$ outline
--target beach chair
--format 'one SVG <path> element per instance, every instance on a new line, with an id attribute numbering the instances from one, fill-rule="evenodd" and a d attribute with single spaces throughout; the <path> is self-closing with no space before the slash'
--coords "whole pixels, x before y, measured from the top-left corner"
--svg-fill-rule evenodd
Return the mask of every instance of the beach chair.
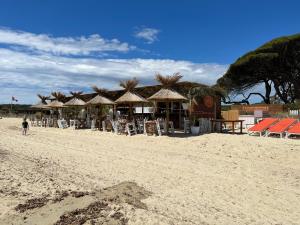
<path id="1" fill-rule="evenodd" d="M 118 128 L 118 121 L 115 121 L 111 120 L 111 122 L 113 130 L 114 133 L 117 134 L 119 133 Z"/>
<path id="2" fill-rule="evenodd" d="M 297 120 L 292 118 L 286 118 L 279 121 L 279 122 L 272 126 L 266 131 L 266 135 L 267 137 L 273 134 L 279 134 L 281 139 L 285 133 L 288 129 L 290 127 L 297 122 Z"/>
<path id="3" fill-rule="evenodd" d="M 184 118 L 184 132 L 185 134 L 190 133 L 191 133 L 191 124 L 189 119 Z"/>
<path id="4" fill-rule="evenodd" d="M 300 136 L 300 122 L 297 123 L 289 128 L 286 132 L 286 138 L 289 138 L 291 135 Z"/>
<path id="5" fill-rule="evenodd" d="M 92 131 L 96 131 L 97 130 L 96 127 L 96 119 L 92 119 L 90 123 L 92 124 L 90 126 Z"/>
<path id="6" fill-rule="evenodd" d="M 278 120 L 277 118 L 266 118 L 264 119 L 252 127 L 247 130 L 249 131 L 247 131 L 249 135 L 253 134 L 257 134 L 258 132 L 259 136 L 261 136 L 265 133 L 267 129 L 279 121 Z"/>
<path id="7" fill-rule="evenodd" d="M 136 126 L 135 128 L 135 123 L 133 122 L 131 123 L 126 123 L 126 128 L 127 134 L 130 136 L 138 134 L 137 133 Z"/>
<path id="8" fill-rule="evenodd" d="M 75 119 L 76 120 L 70 120 L 70 126 L 68 126 L 72 129 L 78 129 L 79 127 L 79 121 Z"/>
<path id="9" fill-rule="evenodd" d="M 163 124 L 164 133 L 167 134 L 167 126 L 169 126 L 168 129 L 169 127 L 169 132 L 172 134 L 174 134 L 174 126 L 173 121 L 169 121 L 169 124 L 166 123 L 166 119 L 165 121 L 164 119 Z"/>

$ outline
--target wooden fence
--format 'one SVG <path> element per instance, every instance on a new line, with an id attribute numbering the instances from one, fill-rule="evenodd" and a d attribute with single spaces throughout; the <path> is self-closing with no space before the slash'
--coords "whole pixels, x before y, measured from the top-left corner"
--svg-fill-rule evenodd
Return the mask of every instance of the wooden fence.
<path id="1" fill-rule="evenodd" d="M 233 110 L 237 110 L 241 113 L 242 112 L 248 113 L 252 113 L 257 110 L 260 110 L 264 112 L 265 113 L 275 114 L 277 113 L 284 112 L 285 110 L 284 105 L 280 104 L 256 104 L 254 105 L 232 105 L 231 108 Z"/>
<path id="2" fill-rule="evenodd" d="M 238 120 L 239 116 L 239 111 L 237 110 L 230 110 L 226 111 L 222 111 L 222 118 L 225 120 Z"/>

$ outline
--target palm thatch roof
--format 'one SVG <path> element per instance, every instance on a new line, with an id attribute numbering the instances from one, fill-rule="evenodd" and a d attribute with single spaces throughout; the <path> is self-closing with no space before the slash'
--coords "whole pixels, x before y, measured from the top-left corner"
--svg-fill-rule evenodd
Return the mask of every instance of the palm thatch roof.
<path id="1" fill-rule="evenodd" d="M 209 87 L 203 84 L 199 83 L 183 81 L 184 82 L 179 82 L 173 85 L 171 90 L 175 91 L 184 96 L 188 96 L 190 89 L 193 88 L 199 87 L 200 88 L 209 88 Z M 146 99 L 151 96 L 157 92 L 162 88 L 163 88 L 162 85 L 153 85 L 149 86 L 137 87 L 134 89 L 134 93 Z M 105 97 L 112 100 L 113 101 L 115 101 L 123 95 L 126 91 L 122 90 L 111 90 L 106 93 L 101 94 L 101 96 Z M 99 94 L 95 91 L 94 93 L 83 94 L 79 97 L 84 101 L 87 102 Z M 64 98 L 64 101 L 67 101 L 73 98 L 73 96 L 69 96 Z M 53 97 L 51 100 L 55 100 Z"/>
<path id="2" fill-rule="evenodd" d="M 63 108 L 64 107 L 64 103 L 57 100 L 55 100 L 53 101 L 49 103 L 48 103 L 47 107 L 54 108 Z"/>
<path id="3" fill-rule="evenodd" d="M 161 101 L 187 101 L 188 99 L 182 95 L 175 91 L 170 89 L 164 88 L 163 88 L 148 98 L 148 100 Z"/>
<path id="4" fill-rule="evenodd" d="M 98 95 L 93 98 L 86 103 L 86 104 L 95 105 L 111 105 L 115 104 L 114 102 L 107 98 L 98 94 Z"/>
<path id="5" fill-rule="evenodd" d="M 179 72 L 172 75 L 170 75 L 164 76 L 158 73 L 156 76 L 156 80 L 160 83 L 161 83 L 162 87 L 160 90 L 148 98 L 148 100 L 161 101 L 185 101 L 188 99 L 183 96 L 176 91 L 171 88 L 175 86 L 175 85 L 182 77 Z"/>
<path id="6" fill-rule="evenodd" d="M 156 74 L 155 78 L 164 88 L 169 89 L 167 88 L 171 88 L 182 78 L 182 74 L 181 76 L 180 73 L 177 72 L 172 75 L 168 75 L 164 76 L 160 74 L 161 73 Z"/>
<path id="7" fill-rule="evenodd" d="M 125 104 L 142 103 L 147 103 L 148 101 L 144 98 L 140 96 L 129 91 L 127 91 L 127 92 L 117 99 L 115 102 L 119 104 Z"/>
<path id="8" fill-rule="evenodd" d="M 57 100 L 61 102 L 64 101 L 65 97 L 66 97 L 63 93 L 59 92 L 52 92 L 51 95 L 55 98 L 53 99 Z"/>
<path id="9" fill-rule="evenodd" d="M 85 106 L 86 104 L 84 101 L 76 97 L 73 98 L 67 102 L 63 104 L 66 106 Z"/>

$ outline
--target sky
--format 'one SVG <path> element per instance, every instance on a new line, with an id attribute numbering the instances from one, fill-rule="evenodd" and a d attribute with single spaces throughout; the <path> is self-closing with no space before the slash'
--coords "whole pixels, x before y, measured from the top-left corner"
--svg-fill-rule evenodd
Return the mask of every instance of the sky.
<path id="1" fill-rule="evenodd" d="M 91 92 L 91 85 L 96 85 L 103 88 L 114 89 L 119 89 L 119 81 L 136 77 L 142 85 L 156 84 L 154 76 L 157 72 L 167 76 L 179 71 L 183 76 L 183 80 L 193 81 L 211 85 L 226 72 L 228 66 L 245 53 L 276 37 L 298 33 L 300 25 L 300 1 L 284 0 L 162 0 L 25 0 L 1 0 L 0 9 L 0 103 L 10 103 L 12 96 L 17 97 L 19 104 L 32 104 L 38 101 L 36 94 L 49 95 L 51 91 L 61 91 L 67 94 L 71 91 Z"/>

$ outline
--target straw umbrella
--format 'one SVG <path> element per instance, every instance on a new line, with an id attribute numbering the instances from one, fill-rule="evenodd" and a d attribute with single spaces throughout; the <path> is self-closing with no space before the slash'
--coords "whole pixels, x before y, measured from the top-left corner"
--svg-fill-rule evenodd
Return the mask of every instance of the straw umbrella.
<path id="1" fill-rule="evenodd" d="M 128 104 L 130 113 L 129 115 L 129 119 L 132 119 L 133 115 L 133 109 L 132 111 L 133 105 L 147 103 L 148 101 L 144 98 L 134 93 L 133 92 L 134 88 L 138 85 L 138 80 L 135 78 L 133 78 L 133 79 L 120 82 L 120 86 L 123 87 L 126 92 L 120 97 L 115 101 L 115 103 L 120 104 Z"/>
<path id="2" fill-rule="evenodd" d="M 162 89 L 161 89 L 157 92 L 148 98 L 148 100 L 156 102 L 166 102 L 166 121 L 167 133 L 169 129 L 169 103 L 172 102 L 179 102 L 186 101 L 189 100 L 171 88 L 183 77 L 178 73 L 176 73 L 170 76 L 162 76 L 161 74 L 157 74 L 156 76 L 156 80 L 162 85 Z M 179 115 L 179 120 L 181 120 L 181 112 Z"/>
<path id="3" fill-rule="evenodd" d="M 36 104 L 31 106 L 31 108 L 36 109 L 40 109 L 41 116 L 41 120 L 43 117 L 43 110 L 47 110 L 48 109 L 49 111 L 49 108 L 47 104 L 46 100 L 49 100 L 50 98 L 50 96 L 44 96 L 39 94 L 37 96 L 41 99 L 39 100 L 41 101 Z"/>
<path id="4" fill-rule="evenodd" d="M 70 94 L 74 97 L 65 103 L 64 102 L 64 106 L 66 106 L 76 108 L 80 108 L 85 106 L 87 104 L 82 100 L 80 99 L 80 95 L 84 92 L 79 91 L 81 92 L 72 92 L 71 90 Z"/>
<path id="5" fill-rule="evenodd" d="M 51 94 L 54 98 L 55 100 L 47 104 L 47 107 L 52 108 L 58 110 L 64 108 L 63 100 L 65 99 L 65 95 L 63 93 L 59 92 L 52 92 Z"/>
<path id="6" fill-rule="evenodd" d="M 57 119 L 62 116 L 62 111 L 61 113 L 60 109 L 64 108 L 63 102 L 61 102 L 65 99 L 65 95 L 63 93 L 59 92 L 53 92 L 50 94 L 54 97 L 54 101 L 49 102 L 46 107 L 52 109 L 57 110 L 59 115 L 58 115 Z M 54 118 L 52 117 L 53 111 L 51 111 L 51 117 Z M 56 126 L 56 123 L 55 123 L 52 125 Z"/>
<path id="7" fill-rule="evenodd" d="M 97 94 L 96 96 L 86 103 L 86 105 L 90 105 L 99 106 L 100 126 L 101 125 L 102 111 L 102 106 L 109 105 L 115 105 L 115 103 L 111 100 L 103 96 L 103 95 L 107 93 L 107 90 L 102 88 L 98 88 L 97 86 L 92 86 L 92 88 Z"/>
<path id="8" fill-rule="evenodd" d="M 48 96 L 44 96 L 39 94 L 37 96 L 41 99 L 39 100 L 41 101 L 36 104 L 31 106 L 31 108 L 40 109 L 48 109 L 46 100 L 48 100 L 51 98 Z"/>

